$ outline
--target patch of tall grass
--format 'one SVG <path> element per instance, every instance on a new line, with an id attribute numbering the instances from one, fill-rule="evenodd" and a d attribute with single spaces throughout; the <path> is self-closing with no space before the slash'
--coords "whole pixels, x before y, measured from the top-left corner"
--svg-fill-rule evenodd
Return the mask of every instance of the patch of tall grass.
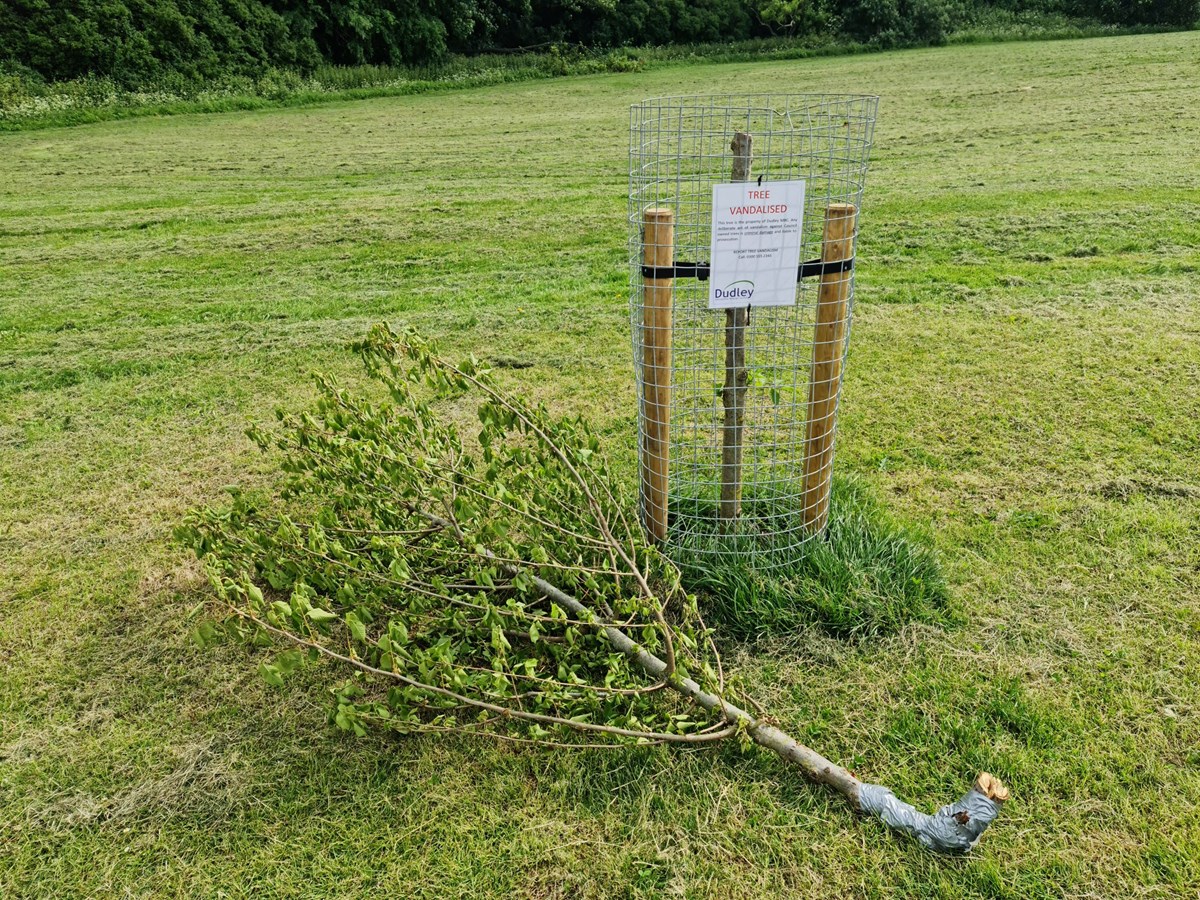
<path id="1" fill-rule="evenodd" d="M 928 536 L 891 518 L 858 480 L 835 477 L 828 529 L 822 537 L 804 542 L 799 549 L 788 549 L 786 560 L 770 554 L 772 547 L 756 547 L 759 561 L 767 552 L 771 568 L 756 567 L 747 553 L 690 552 L 686 543 L 675 554 L 688 589 L 699 593 L 707 621 L 723 635 L 744 641 L 779 636 L 813 624 L 838 637 L 858 638 L 893 634 L 909 622 L 946 623 L 952 622 L 950 592 L 937 555 Z M 712 528 L 717 528 L 714 507 Z"/>

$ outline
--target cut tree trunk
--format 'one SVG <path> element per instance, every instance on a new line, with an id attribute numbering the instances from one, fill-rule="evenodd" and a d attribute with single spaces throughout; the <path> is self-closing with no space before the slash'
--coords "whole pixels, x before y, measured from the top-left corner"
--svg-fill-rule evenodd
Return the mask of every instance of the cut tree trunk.
<path id="1" fill-rule="evenodd" d="M 728 529 L 740 515 L 742 493 L 743 435 L 748 377 L 745 360 L 746 336 L 750 308 L 726 309 L 725 348 L 725 382 L 722 394 L 723 408 L 721 491 L 719 512 L 720 518 Z M 744 182 L 750 180 L 752 164 L 752 136 L 744 132 L 736 132 L 731 145 L 733 156 L 731 181 Z"/>
<path id="2" fill-rule="evenodd" d="M 928 815 L 897 799 L 891 791 L 883 786 L 862 782 L 853 773 L 798 742 L 779 729 L 703 688 L 692 679 L 671 675 L 664 680 L 668 686 L 710 712 L 719 712 L 728 722 L 741 724 L 754 742 L 797 766 L 809 779 L 832 788 L 847 798 L 856 810 L 874 815 L 895 830 L 912 835 L 928 848 L 945 853 L 965 853 L 975 846 L 984 831 L 997 816 L 1010 793 L 1002 781 L 986 772 L 980 773 L 971 788 L 959 800 Z M 596 623 L 615 648 L 628 656 L 652 677 L 662 678 L 668 670 L 667 663 L 640 647 L 619 628 L 611 624 Z M 537 586 L 548 598 L 580 618 L 591 618 L 592 611 L 573 597 L 541 578 L 534 577 Z"/>

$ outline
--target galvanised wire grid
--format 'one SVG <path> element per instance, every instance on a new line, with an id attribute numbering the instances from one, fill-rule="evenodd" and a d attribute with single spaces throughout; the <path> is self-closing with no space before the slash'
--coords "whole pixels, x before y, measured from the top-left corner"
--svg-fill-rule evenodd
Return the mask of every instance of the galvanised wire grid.
<path id="1" fill-rule="evenodd" d="M 810 464 L 809 408 L 828 418 L 832 437 L 853 302 L 853 267 L 839 276 L 849 280 L 849 296 L 835 349 L 837 376 L 831 403 L 813 408 L 810 393 L 817 336 L 816 322 L 819 278 L 799 279 L 795 306 L 751 307 L 744 332 L 746 379 L 742 434 L 741 513 L 735 521 L 717 521 L 722 479 L 723 388 L 726 378 L 726 313 L 708 308 L 708 282 L 691 277 L 675 278 L 673 286 L 669 421 L 668 553 L 697 560 L 722 554 L 748 556 L 757 568 L 784 565 L 819 530 L 811 525 L 814 477 L 827 489 L 832 475 L 832 449 Z M 647 100 L 631 107 L 628 242 L 633 349 L 639 399 L 639 449 L 647 453 L 647 372 L 643 222 L 646 209 L 670 209 L 674 219 L 674 261 L 709 261 L 713 184 L 730 182 L 734 158 L 731 142 L 739 131 L 752 137 L 751 181 L 806 180 L 801 262 L 822 258 L 825 214 L 830 204 L 861 204 L 878 102 L 874 96 L 791 94 L 670 97 Z M 649 493 L 643 464 L 641 496 L 644 516 Z M 816 467 L 806 491 L 805 471 L 808 464 Z"/>

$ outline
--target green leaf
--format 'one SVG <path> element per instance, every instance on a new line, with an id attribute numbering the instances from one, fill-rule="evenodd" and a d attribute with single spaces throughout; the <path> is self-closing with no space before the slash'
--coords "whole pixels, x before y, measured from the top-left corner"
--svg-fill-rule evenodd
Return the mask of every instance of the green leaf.
<path id="1" fill-rule="evenodd" d="M 499 624 L 492 627 L 492 645 L 496 652 L 502 656 L 511 646 Z"/>
<path id="2" fill-rule="evenodd" d="M 345 621 L 347 626 L 354 640 L 365 643 L 367 639 L 365 625 L 353 611 L 346 614 Z"/>
<path id="3" fill-rule="evenodd" d="M 338 619 L 337 614 L 317 607 L 312 607 L 307 612 L 308 618 L 317 623 L 322 623 Z"/>
<path id="4" fill-rule="evenodd" d="M 305 657 L 302 651 L 297 649 L 283 652 L 278 655 L 275 661 L 274 666 L 281 675 L 288 675 L 303 666 Z"/>
<path id="5" fill-rule="evenodd" d="M 391 626 L 390 638 L 394 645 L 402 648 L 409 643 L 409 634 L 406 626 L 403 621 L 394 621 Z"/>
<path id="6" fill-rule="evenodd" d="M 259 667 L 259 673 L 270 686 L 275 687 L 283 687 L 284 683 L 283 677 L 275 666 L 263 662 Z"/>
<path id="7" fill-rule="evenodd" d="M 219 639 L 219 635 L 217 629 L 212 622 L 204 621 L 199 624 L 193 631 L 193 638 L 198 645 L 202 648 L 206 648 L 216 643 Z"/>

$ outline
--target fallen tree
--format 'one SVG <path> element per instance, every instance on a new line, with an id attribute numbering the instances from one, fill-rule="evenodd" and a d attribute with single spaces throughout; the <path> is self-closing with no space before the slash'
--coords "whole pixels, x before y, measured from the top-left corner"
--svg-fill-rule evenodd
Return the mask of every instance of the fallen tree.
<path id="1" fill-rule="evenodd" d="M 229 618 L 200 627 L 207 638 L 222 629 L 256 643 L 286 647 L 260 669 L 276 685 L 300 665 L 325 657 L 355 674 L 335 692 L 334 723 L 362 735 L 371 726 L 409 732 L 456 732 L 536 744 L 618 747 L 630 743 L 702 744 L 731 739 L 771 750 L 811 779 L 844 795 L 852 805 L 937 851 L 963 853 L 974 846 L 1009 795 L 1001 781 L 983 772 L 962 798 L 927 816 L 796 741 L 758 714 L 736 678 L 728 676 L 694 598 L 681 587 L 677 571 L 626 516 L 627 505 L 586 420 L 558 418 L 500 390 L 477 361 L 453 364 L 417 335 L 377 326 L 358 348 L 369 373 L 385 386 L 388 400 L 366 400 L 322 378 L 315 408 L 299 415 L 281 415 L 282 435 L 251 430 L 262 449 L 282 449 L 285 480 L 279 500 L 261 507 L 237 491 L 231 506 L 192 514 L 180 532 L 204 562 Z M 478 397 L 478 426 L 459 420 L 463 395 Z"/>

